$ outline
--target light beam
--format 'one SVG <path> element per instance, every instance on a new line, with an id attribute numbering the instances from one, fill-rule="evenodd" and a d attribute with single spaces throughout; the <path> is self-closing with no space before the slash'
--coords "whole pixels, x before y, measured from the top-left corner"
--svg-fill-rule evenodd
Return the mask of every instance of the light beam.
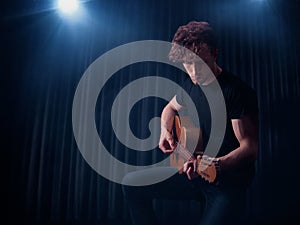
<path id="1" fill-rule="evenodd" d="M 58 0 L 57 4 L 59 9 L 63 12 L 67 14 L 71 14 L 75 12 L 77 10 L 79 5 L 78 0 Z"/>

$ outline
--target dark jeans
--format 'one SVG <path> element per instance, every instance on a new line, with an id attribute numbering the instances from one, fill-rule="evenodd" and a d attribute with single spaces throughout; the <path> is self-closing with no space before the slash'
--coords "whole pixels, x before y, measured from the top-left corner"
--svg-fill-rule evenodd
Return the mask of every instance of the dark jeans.
<path id="1" fill-rule="evenodd" d="M 129 210 L 133 225 L 153 225 L 157 224 L 155 217 L 155 213 L 152 204 L 152 199 L 167 199 L 190 200 L 199 200 L 203 206 L 203 212 L 199 212 L 199 218 L 191 218 L 199 222 L 200 225 L 232 225 L 241 224 L 241 220 L 244 210 L 245 190 L 234 186 L 226 185 L 218 185 L 210 184 L 200 178 L 189 181 L 185 173 L 181 174 L 177 173 L 165 181 L 156 184 L 144 186 L 133 186 L 123 185 L 123 192 L 129 208 Z M 152 177 L 159 173 L 170 173 L 170 170 L 175 170 L 177 168 L 167 167 L 148 169 L 127 174 L 124 178 L 124 183 L 135 182 L 146 177 Z M 189 221 L 186 221 L 185 225 L 189 225 Z"/>

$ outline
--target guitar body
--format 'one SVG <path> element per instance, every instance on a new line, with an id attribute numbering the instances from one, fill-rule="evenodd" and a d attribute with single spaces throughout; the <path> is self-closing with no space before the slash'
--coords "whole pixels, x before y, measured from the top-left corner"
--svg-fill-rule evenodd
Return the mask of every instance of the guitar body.
<path id="1" fill-rule="evenodd" d="M 195 127 L 189 117 L 183 117 L 175 116 L 174 121 L 173 131 L 173 135 L 175 140 L 175 142 L 179 143 L 185 148 L 189 151 L 190 155 L 187 154 L 184 156 L 178 152 L 173 153 L 170 157 L 170 166 L 177 167 L 179 171 L 179 173 L 182 173 L 182 169 L 185 162 L 191 158 L 191 157 L 196 155 L 203 154 L 203 150 L 202 133 L 200 128 Z"/>
<path id="2" fill-rule="evenodd" d="M 173 133 L 175 141 L 177 144 L 175 151 L 171 154 L 170 159 L 170 166 L 177 167 L 180 174 L 183 172 L 183 166 L 185 162 L 193 158 L 196 159 L 197 157 L 197 165 L 196 172 L 197 170 L 198 175 L 210 183 L 216 182 L 217 172 L 219 169 L 218 161 L 213 158 L 203 155 L 203 147 L 202 134 L 201 129 L 194 126 L 189 117 L 183 117 L 175 116 L 174 126 Z M 197 155 L 202 156 L 198 160 Z"/>

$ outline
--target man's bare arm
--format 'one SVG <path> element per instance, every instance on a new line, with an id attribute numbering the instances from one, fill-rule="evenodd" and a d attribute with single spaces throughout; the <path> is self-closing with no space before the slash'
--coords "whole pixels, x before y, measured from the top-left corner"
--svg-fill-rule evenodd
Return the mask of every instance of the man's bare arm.
<path id="1" fill-rule="evenodd" d="M 257 159 L 258 151 L 258 122 L 257 115 L 246 115 L 240 119 L 233 119 L 232 124 L 234 132 L 240 144 L 238 148 L 223 156 L 219 158 L 220 162 L 220 170 L 231 170 L 236 168 L 246 163 L 252 162 Z"/>
<path id="2" fill-rule="evenodd" d="M 175 117 L 177 111 L 181 109 L 181 107 L 177 102 L 175 96 L 165 107 L 162 112 L 161 117 L 161 132 L 159 144 L 159 148 L 165 153 L 172 153 L 174 150 L 174 144 L 175 146 L 174 140 L 172 134 L 172 129 L 174 121 L 174 117 Z"/>

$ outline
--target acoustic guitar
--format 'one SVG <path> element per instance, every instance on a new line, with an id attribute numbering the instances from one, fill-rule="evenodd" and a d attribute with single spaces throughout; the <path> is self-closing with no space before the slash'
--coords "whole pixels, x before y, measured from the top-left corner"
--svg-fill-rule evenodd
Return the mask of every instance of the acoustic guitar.
<path id="1" fill-rule="evenodd" d="M 219 166 L 218 162 L 215 158 L 204 155 L 203 152 L 202 133 L 200 128 L 196 128 L 188 117 L 183 117 L 175 116 L 173 130 L 173 135 L 176 145 L 175 151 L 171 154 L 170 159 L 170 165 L 178 168 L 179 173 L 182 173 L 184 163 L 192 159 L 196 159 L 196 171 L 199 176 L 210 183 L 216 183 Z M 201 155 L 200 159 L 197 159 L 197 155 Z"/>

